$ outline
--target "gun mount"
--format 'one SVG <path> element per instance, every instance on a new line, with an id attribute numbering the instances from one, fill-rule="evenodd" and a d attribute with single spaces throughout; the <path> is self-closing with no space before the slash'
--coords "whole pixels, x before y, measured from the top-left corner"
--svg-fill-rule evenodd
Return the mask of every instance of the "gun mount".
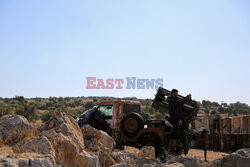
<path id="1" fill-rule="evenodd" d="M 155 99 L 153 100 L 152 107 L 153 107 L 157 110 L 164 114 L 168 114 L 169 110 L 169 103 L 167 100 L 168 97 L 171 97 L 171 91 L 168 90 L 161 87 L 159 87 L 159 88 L 156 95 L 155 94 Z M 191 117 L 196 117 L 197 115 L 198 109 L 199 111 L 199 106 L 197 102 L 193 100 L 187 100 L 187 98 L 183 96 L 179 95 L 178 94 L 177 98 L 179 101 L 183 101 L 184 102 L 183 107 L 183 112 L 184 112 L 188 115 L 186 116 L 190 116 L 189 120 L 190 119 L 192 119 Z M 166 118 L 169 122 L 170 120 L 168 116 L 167 115 Z M 192 120 L 188 121 L 190 122 Z"/>

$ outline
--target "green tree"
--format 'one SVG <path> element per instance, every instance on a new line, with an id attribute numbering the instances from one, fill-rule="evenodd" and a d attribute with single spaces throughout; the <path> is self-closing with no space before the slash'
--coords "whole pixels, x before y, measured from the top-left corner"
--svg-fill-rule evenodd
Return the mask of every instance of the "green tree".
<path id="1" fill-rule="evenodd" d="M 221 115 L 217 112 L 214 116 L 217 118 L 221 118 Z"/>
<path id="2" fill-rule="evenodd" d="M 15 96 L 14 100 L 16 100 L 20 102 L 21 103 L 23 103 L 25 99 L 23 96 Z"/>
<path id="3" fill-rule="evenodd" d="M 149 111 L 149 107 L 147 105 L 144 109 L 144 111 L 148 112 Z"/>
<path id="4" fill-rule="evenodd" d="M 0 117 L 4 115 L 10 114 L 11 112 L 11 107 L 8 106 L 8 105 L 1 103 L 0 104 Z"/>
<path id="5" fill-rule="evenodd" d="M 219 107 L 218 110 L 218 112 L 222 114 L 225 113 L 225 109 L 223 107 Z"/>
<path id="6" fill-rule="evenodd" d="M 94 103 L 92 102 L 86 102 L 85 105 L 85 109 L 89 109 L 94 106 Z"/>
<path id="7" fill-rule="evenodd" d="M 209 109 L 205 109 L 204 112 L 205 110 L 206 115 L 209 115 L 209 111 L 210 113 Z"/>
<path id="8" fill-rule="evenodd" d="M 82 112 L 75 110 L 67 110 L 67 112 L 66 113 L 76 119 L 78 117 L 79 117 Z"/>
<path id="9" fill-rule="evenodd" d="M 64 98 L 63 97 L 59 97 L 58 100 L 60 102 L 64 101 Z"/>
<path id="10" fill-rule="evenodd" d="M 211 115 L 214 115 L 218 113 L 216 110 L 212 110 Z"/>
<path id="11" fill-rule="evenodd" d="M 66 102 L 70 101 L 70 97 L 65 97 L 65 99 L 64 97 L 65 101 L 68 101 Z"/>
<path id="12" fill-rule="evenodd" d="M 202 100 L 202 103 L 203 107 L 208 108 L 212 107 L 211 106 L 211 102 L 207 100 Z"/>
<path id="13" fill-rule="evenodd" d="M 94 97 L 93 100 L 93 102 L 97 103 L 96 102 L 98 101 L 96 97 Z"/>
<path id="14" fill-rule="evenodd" d="M 16 114 L 21 115 L 25 117 L 30 121 L 34 121 L 38 119 L 38 114 L 37 109 L 35 105 L 23 104 L 21 105 L 19 105 L 16 109 Z"/>
<path id="15" fill-rule="evenodd" d="M 155 115 L 155 118 L 158 119 L 164 119 L 164 115 L 159 112 L 158 111 Z"/>
<path id="16" fill-rule="evenodd" d="M 53 111 L 48 111 L 44 112 L 41 116 L 41 120 L 44 122 L 48 121 L 51 116 L 53 113 Z"/>
<path id="17" fill-rule="evenodd" d="M 74 106 L 80 106 L 81 104 L 81 100 L 77 99 L 78 100 L 74 100 Z"/>
<path id="18" fill-rule="evenodd" d="M 150 106 L 149 109 L 149 113 L 152 114 L 153 114 L 155 110 L 153 110 L 155 109 Z"/>

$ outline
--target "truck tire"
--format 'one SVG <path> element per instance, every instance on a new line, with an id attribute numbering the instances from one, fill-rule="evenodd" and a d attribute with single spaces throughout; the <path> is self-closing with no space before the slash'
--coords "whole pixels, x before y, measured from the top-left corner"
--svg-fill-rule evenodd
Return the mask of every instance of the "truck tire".
<path id="1" fill-rule="evenodd" d="M 124 133 L 127 137 L 135 137 L 143 127 L 144 126 L 144 122 L 142 116 L 140 114 L 136 113 L 131 113 L 127 115 L 122 119 L 121 126 L 121 128 Z"/>

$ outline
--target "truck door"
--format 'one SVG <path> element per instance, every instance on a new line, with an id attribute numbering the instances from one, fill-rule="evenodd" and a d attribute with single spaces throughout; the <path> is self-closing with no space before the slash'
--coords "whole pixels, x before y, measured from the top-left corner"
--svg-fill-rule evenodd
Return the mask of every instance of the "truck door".
<path id="1" fill-rule="evenodd" d="M 108 123 L 111 129 L 113 129 L 113 118 L 112 120 L 113 111 L 114 107 L 113 109 L 113 105 L 102 105 L 98 107 L 98 112 L 100 112 L 100 115 L 101 113 L 103 119 Z"/>

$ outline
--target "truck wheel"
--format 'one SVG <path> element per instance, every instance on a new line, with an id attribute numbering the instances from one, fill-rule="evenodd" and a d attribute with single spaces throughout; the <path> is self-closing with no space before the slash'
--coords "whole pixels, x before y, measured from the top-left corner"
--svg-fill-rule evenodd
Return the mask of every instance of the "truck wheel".
<path id="1" fill-rule="evenodd" d="M 143 127 L 144 125 L 143 119 L 141 115 L 137 113 L 131 113 L 127 115 L 122 119 L 121 126 L 121 128 L 125 135 L 129 137 L 135 137 Z"/>

